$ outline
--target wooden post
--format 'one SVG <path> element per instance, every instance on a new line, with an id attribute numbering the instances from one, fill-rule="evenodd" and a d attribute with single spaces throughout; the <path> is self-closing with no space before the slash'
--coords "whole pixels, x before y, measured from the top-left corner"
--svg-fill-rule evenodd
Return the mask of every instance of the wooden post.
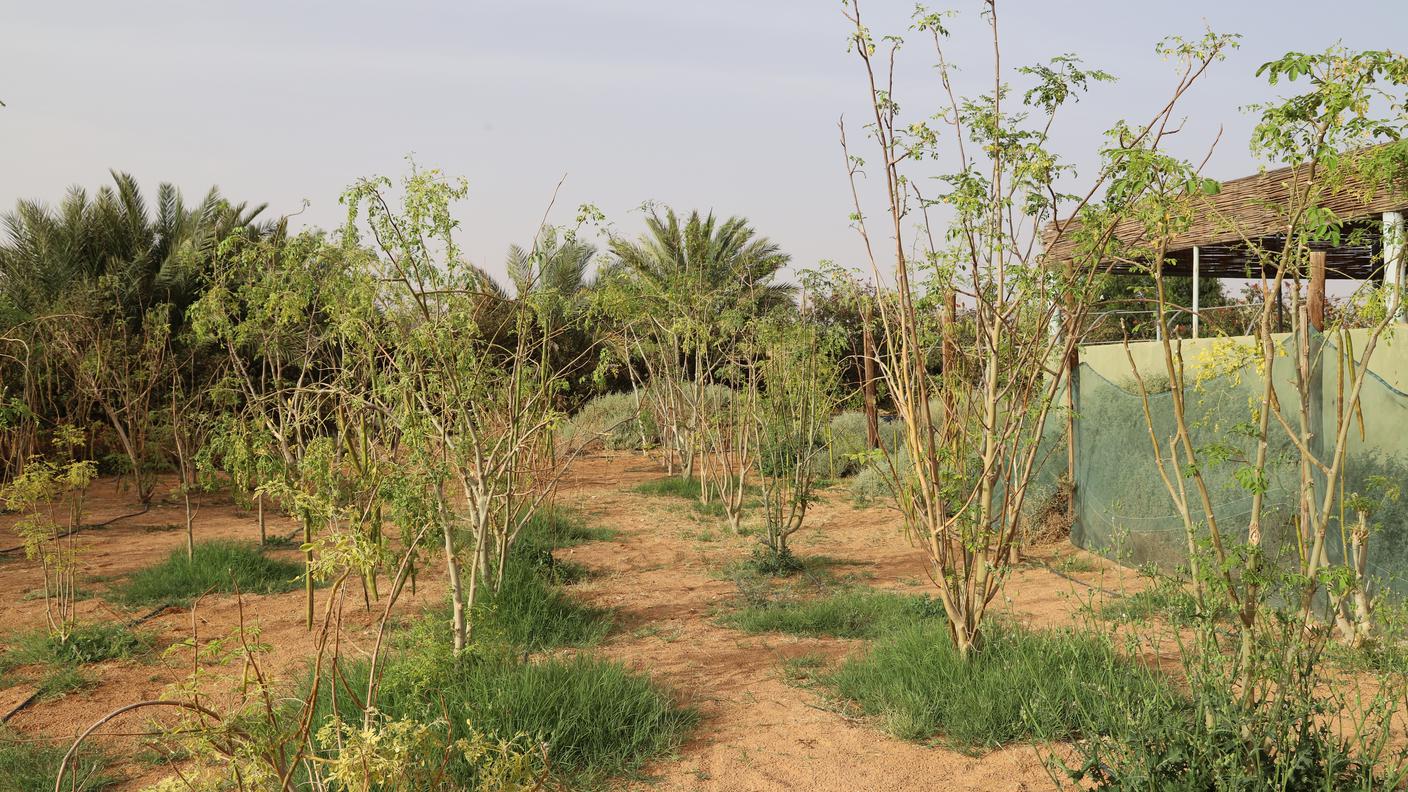
<path id="1" fill-rule="evenodd" d="M 1404 286 L 1404 277 L 1405 229 L 1405 220 L 1403 211 L 1383 212 L 1382 219 L 1382 230 L 1384 269 L 1384 285 L 1391 288 L 1389 296 L 1389 310 L 1396 320 L 1401 320 L 1404 306 L 1400 291 Z"/>
<path id="2" fill-rule="evenodd" d="M 1074 529 L 1076 517 L 1077 439 L 1077 405 L 1079 381 L 1079 337 L 1076 337 L 1071 346 L 1070 353 L 1066 361 L 1066 372 L 1067 384 L 1066 388 L 1067 478 L 1067 517 Z M 1066 313 L 1065 332 L 1075 334 L 1080 333 L 1072 318 L 1074 311 L 1074 296 L 1067 294 L 1064 309 Z M 1068 282 L 1073 278 L 1074 262 L 1067 259 L 1064 263 Z"/>
<path id="3" fill-rule="evenodd" d="M 863 390 L 867 437 L 867 447 L 872 450 L 880 447 L 875 379 L 875 352 L 872 331 L 872 308 L 869 295 L 867 295 L 863 304 L 862 316 L 863 326 L 862 338 L 863 342 Z"/>
<path id="4" fill-rule="evenodd" d="M 1200 335 L 1200 251 L 1198 246 L 1194 246 L 1192 250 L 1192 338 L 1197 340 Z"/>
<path id="5" fill-rule="evenodd" d="M 1316 250 L 1309 253 L 1310 273 L 1307 301 L 1309 323 L 1318 332 L 1323 332 L 1324 328 L 1326 270 L 1326 252 L 1322 250 Z"/>

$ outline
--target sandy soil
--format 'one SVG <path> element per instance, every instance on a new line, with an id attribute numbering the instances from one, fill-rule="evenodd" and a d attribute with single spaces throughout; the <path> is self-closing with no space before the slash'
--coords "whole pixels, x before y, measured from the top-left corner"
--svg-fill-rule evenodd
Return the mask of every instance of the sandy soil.
<path id="1" fill-rule="evenodd" d="M 701 516 L 684 500 L 635 494 L 634 485 L 665 474 L 645 456 L 622 454 L 580 458 L 564 482 L 557 500 L 620 532 L 615 539 L 560 551 L 597 573 L 573 588 L 577 596 L 618 610 L 617 627 L 597 651 L 652 675 L 701 713 L 701 725 L 675 756 L 656 762 L 629 788 L 663 790 L 842 790 L 875 789 L 1030 790 L 1053 788 L 1036 747 L 1019 746 L 977 756 L 898 740 L 833 710 L 817 692 L 787 684 L 780 675 L 783 660 L 810 652 L 839 657 L 860 647 L 860 642 L 748 635 L 716 625 L 714 618 L 738 593 L 723 570 L 749 553 L 751 539 L 730 536 L 723 521 Z M 95 667 L 96 687 L 51 701 L 34 701 L 9 719 L 9 724 L 26 735 L 68 738 L 114 707 L 159 695 L 190 672 L 190 650 L 163 651 L 195 632 L 203 641 L 230 633 L 239 624 L 239 605 L 233 596 L 211 596 L 195 612 L 171 608 L 142 624 L 157 640 L 150 656 Z M 829 573 L 879 587 L 925 592 L 928 586 L 922 555 L 903 539 L 895 513 L 885 508 L 855 508 L 842 491 L 833 491 L 815 507 L 793 545 L 801 555 L 834 558 Z M 1012 578 L 1004 608 L 1035 625 L 1063 623 L 1099 588 L 1138 585 L 1130 573 L 1068 546 L 1043 548 Z M 160 503 L 149 512 L 81 533 L 85 587 L 100 596 L 107 584 L 184 546 L 183 511 L 177 503 Z M 245 598 L 244 616 L 274 648 L 264 662 L 269 673 L 290 678 L 306 665 L 314 643 L 303 625 L 302 592 Z M 32 596 L 38 574 L 20 555 L 0 556 L 0 635 L 43 627 L 43 603 Z M 197 538 L 258 539 L 255 517 L 226 503 L 206 502 L 196 519 Z M 364 610 L 359 586 L 344 593 L 344 653 L 369 650 L 378 612 Z M 87 520 L 95 523 L 133 511 L 130 498 L 105 481 L 94 488 Z M 408 593 L 397 609 L 407 615 L 444 595 L 436 570 L 425 571 L 414 596 Z M 131 619 L 145 614 L 120 609 L 95 596 L 81 602 L 81 619 Z M 132 760 L 120 768 L 132 777 L 120 789 L 139 789 L 167 772 Z M 102 739 L 118 756 L 133 757 L 140 747 L 135 736 L 111 736 Z M 0 691 L 0 715 L 33 690 L 21 685 Z M 140 732 L 146 716 L 114 723 L 115 732 Z M 270 518 L 270 534 L 291 534 L 292 522 Z M 0 536 L 9 537 L 10 517 L 0 523 Z M 319 610 L 326 605 L 327 590 L 319 590 Z"/>
<path id="2" fill-rule="evenodd" d="M 787 684 L 779 673 L 785 659 L 812 652 L 838 657 L 861 647 L 860 642 L 748 635 L 716 625 L 711 617 L 737 597 L 736 587 L 720 572 L 749 552 L 751 539 L 732 537 L 719 521 L 697 514 L 687 501 L 632 493 L 632 486 L 663 474 L 650 460 L 637 456 L 583 460 L 565 485 L 562 500 L 621 532 L 617 539 L 569 550 L 572 559 L 603 573 L 576 587 L 583 597 L 618 610 L 620 627 L 600 650 L 665 682 L 702 715 L 702 725 L 675 757 L 648 767 L 649 780 L 632 788 L 659 790 L 852 790 L 869 789 L 1030 790 L 1054 788 L 1036 748 L 1022 745 L 977 756 L 898 740 L 836 712 L 817 693 Z M 885 508 L 856 509 L 842 491 L 834 491 L 808 515 L 809 525 L 793 541 L 800 556 L 822 555 L 841 561 L 829 571 L 878 587 L 925 592 L 928 586 L 923 555 L 905 542 L 895 512 Z M 1032 624 L 1064 623 L 1092 589 L 1041 568 L 1024 568 L 1014 576 L 1006 609 Z M 1037 555 L 1047 563 L 1078 556 L 1073 577 L 1108 587 L 1131 576 L 1096 557 L 1068 546 L 1044 549 Z"/>

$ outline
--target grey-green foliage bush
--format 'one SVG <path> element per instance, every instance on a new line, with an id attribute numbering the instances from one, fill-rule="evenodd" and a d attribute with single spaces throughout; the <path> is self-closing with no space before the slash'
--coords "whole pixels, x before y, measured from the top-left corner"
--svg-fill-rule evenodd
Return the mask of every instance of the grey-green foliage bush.
<path id="1" fill-rule="evenodd" d="M 832 476 L 836 478 L 849 477 L 848 488 L 856 501 L 866 503 L 893 497 L 893 483 L 896 473 L 902 478 L 910 471 L 911 463 L 905 437 L 905 424 L 896 417 L 882 417 L 878 426 L 882 455 L 878 452 L 865 456 L 868 452 L 865 414 L 859 411 L 846 411 L 834 417 L 829 426 L 829 452 L 832 468 Z M 935 398 L 929 405 L 932 414 L 941 415 L 942 403 Z"/>
<path id="2" fill-rule="evenodd" d="M 558 429 L 557 437 L 560 442 L 572 447 L 588 445 L 599 441 L 606 450 L 643 450 L 658 444 L 660 437 L 654 416 L 643 403 L 641 409 L 637 409 L 636 395 L 632 393 L 613 393 L 599 396 L 589 401 L 568 421 Z"/>
<path id="3" fill-rule="evenodd" d="M 866 418 L 864 413 L 859 411 L 847 411 L 838 414 L 831 419 L 829 426 L 829 460 L 831 467 L 830 474 L 833 479 L 854 475 L 862 471 L 865 466 L 858 456 L 868 452 Z M 882 420 L 879 424 L 879 437 L 883 448 L 893 452 L 903 444 L 902 423 Z"/>
<path id="4" fill-rule="evenodd" d="M 902 478 L 907 475 L 913 464 L 907 447 L 902 445 L 895 450 L 889 452 L 885 458 L 878 458 L 871 461 L 850 478 L 848 488 L 853 498 L 863 504 L 893 497 L 893 484 L 896 474 Z"/>

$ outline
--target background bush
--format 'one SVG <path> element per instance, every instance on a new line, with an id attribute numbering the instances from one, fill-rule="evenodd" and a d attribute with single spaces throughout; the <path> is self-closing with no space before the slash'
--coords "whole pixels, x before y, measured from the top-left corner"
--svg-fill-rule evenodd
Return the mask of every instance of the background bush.
<path id="1" fill-rule="evenodd" d="M 628 392 L 601 395 L 590 400 L 557 431 L 558 441 L 570 447 L 589 446 L 599 441 L 606 450 L 641 450 L 659 444 L 659 431 L 648 408 L 637 411 L 636 396 Z M 642 437 L 646 445 L 642 446 Z"/>

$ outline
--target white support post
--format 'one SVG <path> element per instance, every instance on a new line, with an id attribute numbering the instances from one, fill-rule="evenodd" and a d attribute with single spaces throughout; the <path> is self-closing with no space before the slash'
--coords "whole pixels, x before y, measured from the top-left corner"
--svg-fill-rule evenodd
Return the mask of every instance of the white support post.
<path id="1" fill-rule="evenodd" d="M 1401 291 L 1405 285 L 1404 270 L 1405 224 L 1403 211 L 1389 211 L 1382 214 L 1382 233 L 1384 268 L 1384 285 L 1392 289 L 1389 298 L 1389 312 L 1398 320 L 1403 320 L 1404 302 L 1401 297 Z"/>
<path id="2" fill-rule="evenodd" d="M 1194 246 L 1192 250 L 1192 335 L 1193 339 L 1199 339 L 1200 324 L 1200 251 L 1198 246 Z"/>

